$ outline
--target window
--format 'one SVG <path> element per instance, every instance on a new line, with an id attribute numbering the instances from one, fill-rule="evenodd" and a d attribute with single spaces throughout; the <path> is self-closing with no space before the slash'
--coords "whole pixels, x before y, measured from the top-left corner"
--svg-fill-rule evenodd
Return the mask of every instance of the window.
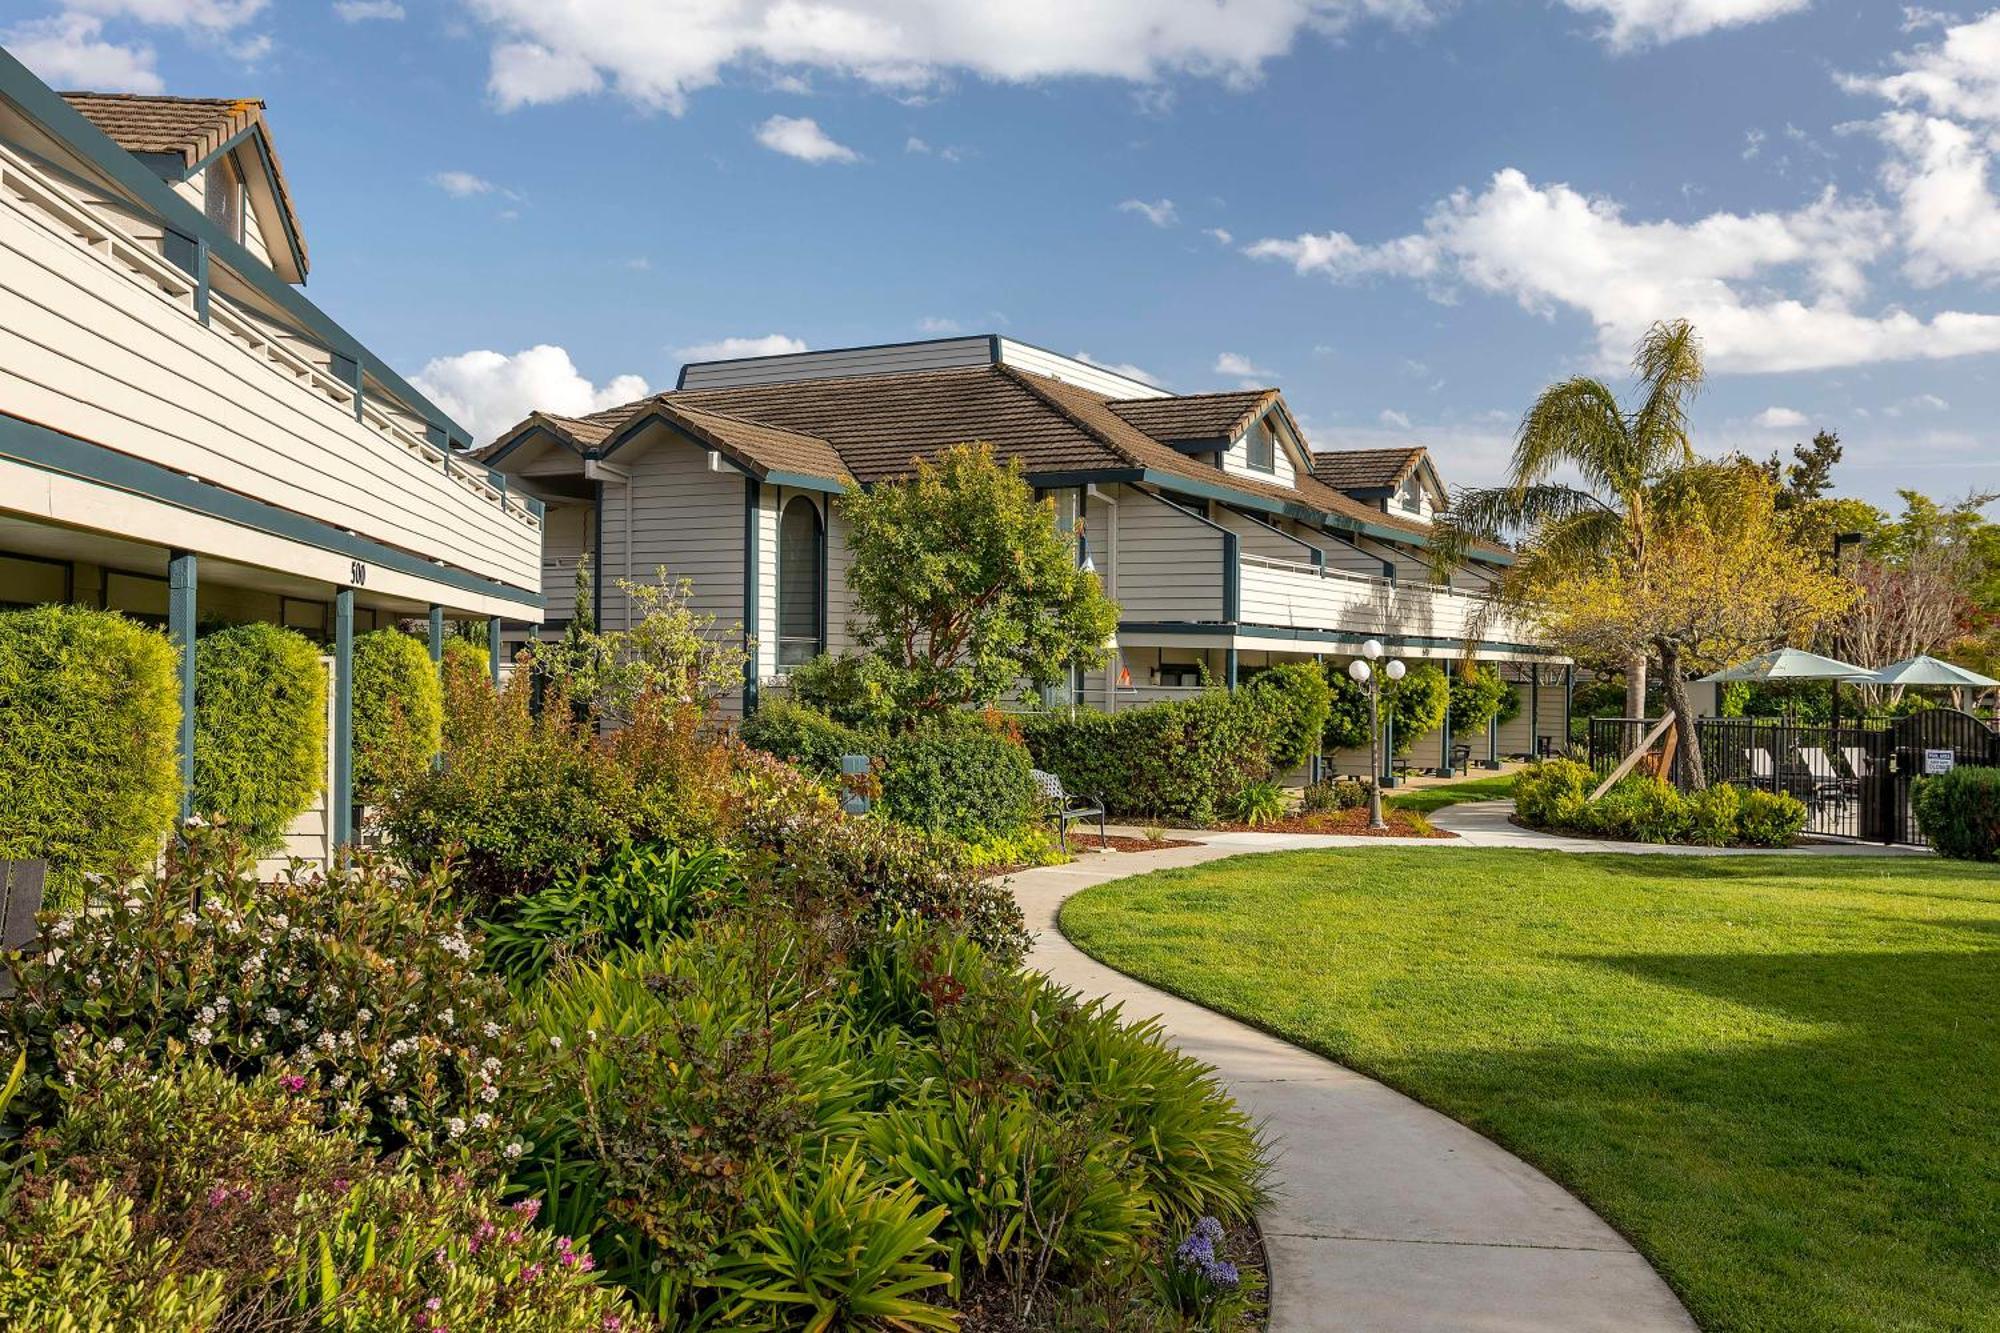
<path id="1" fill-rule="evenodd" d="M 815 503 L 807 496 L 796 496 L 786 503 L 781 514 L 778 536 L 778 667 L 783 670 L 803 664 L 824 649 L 822 517 Z"/>
<path id="2" fill-rule="evenodd" d="M 204 210 L 208 220 L 215 224 L 230 240 L 243 241 L 243 183 L 231 156 L 223 156 L 205 171 Z"/>
<path id="3" fill-rule="evenodd" d="M 1407 512 L 1415 514 L 1422 512 L 1422 483 L 1418 474 L 1414 472 L 1403 481 L 1397 498 L 1399 506 Z"/>
<path id="4" fill-rule="evenodd" d="M 1275 472 L 1275 439 L 1268 425 L 1261 420 L 1252 425 L 1246 437 L 1247 465 L 1253 469 L 1266 472 Z"/>

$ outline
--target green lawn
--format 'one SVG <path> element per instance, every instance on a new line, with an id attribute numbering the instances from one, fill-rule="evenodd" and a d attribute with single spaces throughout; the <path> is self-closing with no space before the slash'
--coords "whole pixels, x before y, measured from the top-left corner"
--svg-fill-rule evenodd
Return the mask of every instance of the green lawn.
<path id="1" fill-rule="evenodd" d="M 1112 883 L 1081 893 L 1063 908 L 1062 929 L 1088 952 L 1132 975 L 1253 1022 L 1380 1078 L 1498 1140 L 1576 1191 L 1644 1250 L 1708 1330 L 2000 1330 L 2000 871 L 1921 859 L 1765 857 L 1698 859 L 1435 848 L 1307 852 L 1246 857 Z"/>
<path id="2" fill-rule="evenodd" d="M 1413 812 L 1427 814 L 1446 806 L 1464 802 L 1511 799 L 1513 792 L 1514 774 L 1496 775 L 1396 792 L 1385 792 L 1385 805 Z"/>

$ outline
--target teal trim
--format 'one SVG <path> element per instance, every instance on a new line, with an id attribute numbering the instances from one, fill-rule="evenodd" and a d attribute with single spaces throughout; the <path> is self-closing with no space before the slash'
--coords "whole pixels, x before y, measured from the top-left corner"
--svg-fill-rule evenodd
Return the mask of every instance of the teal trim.
<path id="1" fill-rule="evenodd" d="M 538 609 L 545 604 L 542 595 L 435 562 L 280 507 L 191 479 L 186 475 L 0 412 L 0 457 L 150 498 L 197 513 L 466 591 L 501 598 L 521 607 Z"/>
<path id="2" fill-rule="evenodd" d="M 844 494 L 847 485 L 839 480 L 786 471 L 766 470 L 761 479 L 768 484 L 835 495 Z"/>
<path id="3" fill-rule="evenodd" d="M 334 602 L 334 660 L 333 786 L 329 798 L 334 846 L 345 849 L 353 839 L 353 682 L 354 588 L 341 586 L 336 592 Z"/>
<path id="4" fill-rule="evenodd" d="M 1573 698 L 1575 678 L 1575 663 L 1565 663 L 1564 668 L 1564 706 L 1563 715 L 1564 723 L 1561 743 L 1566 750 L 1571 743 L 1573 720 Z"/>
<path id="5" fill-rule="evenodd" d="M 1529 752 L 1532 757 L 1540 754 L 1539 711 L 1539 664 L 1531 663 L 1529 670 L 1530 700 L 1530 743 Z"/>
<path id="6" fill-rule="evenodd" d="M 759 622 L 758 585 L 760 484 L 754 476 L 745 479 L 744 574 L 743 598 L 746 657 L 742 698 L 742 715 L 747 718 L 755 711 L 758 703 L 757 628 Z"/>
<path id="7" fill-rule="evenodd" d="M 1225 651 L 1225 684 L 1228 689 L 1233 690 L 1237 688 L 1239 680 L 1239 651 L 1232 647 Z"/>
<path id="8" fill-rule="evenodd" d="M 489 617 L 487 624 L 490 674 L 493 682 L 496 686 L 501 683 L 503 657 L 501 617 Z"/>
<path id="9" fill-rule="evenodd" d="M 197 591 L 198 571 L 197 555 L 191 552 L 174 549 L 169 556 L 169 593 L 168 604 L 169 636 L 179 655 L 178 667 L 181 711 L 178 735 L 179 764 L 181 779 L 180 817 L 184 821 L 193 814 L 195 739 Z"/>
<path id="10" fill-rule="evenodd" d="M 1441 741 L 1440 750 L 1441 756 L 1440 775 L 1448 778 L 1456 775 L 1452 763 L 1452 729 L 1448 706 L 1441 727 Z"/>
<path id="11" fill-rule="evenodd" d="M 591 611 L 592 628 L 600 632 L 604 629 L 603 608 L 604 579 L 603 559 L 603 533 L 605 482 L 600 479 L 592 482 L 593 488 Z"/>
<path id="12" fill-rule="evenodd" d="M 298 290 L 283 281 L 238 240 L 225 234 L 134 155 L 124 150 L 7 52 L 0 48 L 0 93 L 50 134 L 83 157 L 121 190 L 151 210 L 167 228 L 205 242 L 231 273 L 301 325 L 305 331 L 361 363 L 369 375 L 422 416 L 446 429 L 455 443 L 470 445 L 470 434 Z"/>
<path id="13" fill-rule="evenodd" d="M 1186 636 L 1229 635 L 1234 637 L 1293 640 L 1303 643 L 1340 644 L 1358 644 L 1376 637 L 1388 647 L 1465 648 L 1465 639 L 1445 636 L 1392 636 L 1377 632 L 1354 630 L 1322 630 L 1240 623 L 1193 621 L 1134 621 L 1119 623 L 1119 634 Z M 1526 658 L 1561 660 L 1554 650 L 1538 646 L 1496 641 L 1480 641 L 1472 645 L 1475 651 L 1501 652 Z"/>
<path id="14" fill-rule="evenodd" d="M 1238 534 L 1225 529 L 1223 533 L 1222 554 L 1223 598 L 1223 620 L 1232 624 L 1240 620 L 1241 598 L 1241 574 L 1240 541 Z"/>
<path id="15" fill-rule="evenodd" d="M 428 621 L 428 649 L 434 666 L 442 666 L 444 641 L 444 608 L 438 604 L 431 604 L 429 608 Z"/>
<path id="16" fill-rule="evenodd" d="M 191 166 L 182 166 L 175 178 L 180 181 L 191 180 L 259 131 L 259 125 L 254 123 L 230 137 L 219 146 Z"/>

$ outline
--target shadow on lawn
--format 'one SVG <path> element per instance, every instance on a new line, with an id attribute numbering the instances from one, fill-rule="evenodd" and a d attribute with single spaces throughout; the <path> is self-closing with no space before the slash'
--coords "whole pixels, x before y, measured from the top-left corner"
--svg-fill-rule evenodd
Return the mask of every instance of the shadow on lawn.
<path id="1" fill-rule="evenodd" d="M 1581 1027 L 1575 1042 L 1419 1052 L 1391 1058 L 1372 1071 L 1529 1158 L 1584 1196 L 1644 1247 L 1687 1298 L 1704 1327 L 1782 1329 L 1981 1326 L 2000 1268 L 2000 1081 L 2000 949 L 1879 953 L 1571 956 L 1571 961 L 1814 1024 L 1816 1035 L 1714 1049 L 1639 1050 Z"/>

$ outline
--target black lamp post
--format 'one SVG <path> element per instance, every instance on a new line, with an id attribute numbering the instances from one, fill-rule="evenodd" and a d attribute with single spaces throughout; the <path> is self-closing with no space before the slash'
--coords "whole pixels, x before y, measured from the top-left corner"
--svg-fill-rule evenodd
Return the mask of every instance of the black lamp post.
<path id="1" fill-rule="evenodd" d="M 1381 675 L 1392 681 L 1401 680 L 1406 673 L 1404 662 L 1394 658 L 1383 665 L 1379 675 L 1372 665 L 1384 655 L 1384 647 L 1378 640 L 1368 639 L 1361 647 L 1362 656 L 1350 663 L 1349 676 L 1369 690 L 1371 747 L 1370 813 L 1369 829 L 1382 830 L 1387 828 L 1382 809 L 1381 792 L 1383 771 L 1382 738 L 1380 707 Z"/>

